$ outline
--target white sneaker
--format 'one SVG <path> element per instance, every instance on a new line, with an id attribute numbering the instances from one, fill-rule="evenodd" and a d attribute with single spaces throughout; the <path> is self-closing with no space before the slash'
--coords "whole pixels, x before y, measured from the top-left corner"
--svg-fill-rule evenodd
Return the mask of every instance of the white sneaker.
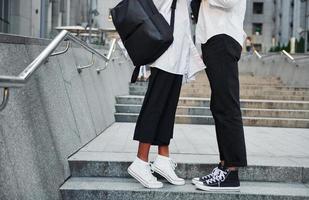
<path id="1" fill-rule="evenodd" d="M 175 172 L 175 167 L 176 169 L 177 165 L 173 160 L 168 157 L 158 155 L 152 166 L 153 171 L 159 174 L 172 184 L 177 185 L 185 185 L 185 180 L 181 178 L 178 177 Z"/>
<path id="2" fill-rule="evenodd" d="M 127 170 L 129 174 L 139 182 L 145 187 L 151 189 L 156 189 L 161 188 L 163 187 L 163 183 L 156 180 L 158 179 L 152 175 L 153 171 L 152 171 L 150 163 L 144 161 L 138 158 L 136 158 L 134 162 L 129 166 L 128 170 Z"/>

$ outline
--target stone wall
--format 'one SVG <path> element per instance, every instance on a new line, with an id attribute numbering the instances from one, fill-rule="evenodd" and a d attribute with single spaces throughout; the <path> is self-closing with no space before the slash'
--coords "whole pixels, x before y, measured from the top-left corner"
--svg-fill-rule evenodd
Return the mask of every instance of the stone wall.
<path id="1" fill-rule="evenodd" d="M 0 113 L 0 200 L 12 199 L 51 200 L 60 199 L 58 188 L 70 174 L 67 160 L 69 156 L 101 133 L 114 122 L 114 107 L 116 95 L 128 94 L 128 84 L 132 69 L 131 65 L 122 55 L 119 50 L 115 50 L 115 60 L 111 62 L 107 69 L 98 75 L 94 68 L 106 66 L 104 62 L 97 57 L 95 67 L 83 70 L 82 74 L 78 74 L 76 66 L 90 63 L 91 53 L 76 45 L 65 54 L 49 58 L 48 62 L 37 71 L 24 88 L 12 89 L 9 103 L 6 109 Z M 0 75 L 18 75 L 46 46 L 51 41 L 23 37 L 0 35 Z M 98 49 L 103 53 L 105 49 Z M 58 49 L 64 49 L 64 45 Z"/>
<path id="2" fill-rule="evenodd" d="M 280 78 L 283 83 L 289 86 L 298 87 L 309 87 L 309 56 L 304 54 L 305 55 L 296 55 L 298 54 L 292 55 L 296 58 L 296 62 L 293 62 L 287 58 L 283 56 L 279 54 L 273 54 L 265 55 L 262 59 L 258 59 L 255 55 L 243 55 L 240 61 L 239 65 L 239 69 L 240 73 L 250 73 L 254 75 L 265 76 L 272 76 Z M 305 57 L 307 59 L 301 59 Z"/>

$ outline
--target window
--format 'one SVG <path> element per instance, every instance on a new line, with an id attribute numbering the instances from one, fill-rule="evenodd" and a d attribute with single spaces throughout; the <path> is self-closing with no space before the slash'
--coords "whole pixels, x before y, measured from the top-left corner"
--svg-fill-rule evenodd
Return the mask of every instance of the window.
<path id="1" fill-rule="evenodd" d="M 0 0 L 0 32 L 4 32 L 6 33 L 8 32 L 9 24 L 10 24 L 8 20 L 9 3 L 9 0 Z"/>
<path id="2" fill-rule="evenodd" d="M 263 14 L 264 3 L 260 2 L 254 2 L 253 5 L 253 14 Z"/>
<path id="3" fill-rule="evenodd" d="M 261 23 L 253 23 L 252 26 L 252 34 L 255 35 L 262 35 L 263 28 L 263 24 Z"/>

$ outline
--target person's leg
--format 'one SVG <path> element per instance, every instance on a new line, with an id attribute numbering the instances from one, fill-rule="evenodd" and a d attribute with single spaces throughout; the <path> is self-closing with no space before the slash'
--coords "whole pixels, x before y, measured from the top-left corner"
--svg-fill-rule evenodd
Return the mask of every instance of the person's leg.
<path id="1" fill-rule="evenodd" d="M 207 68 L 207 75 L 208 75 L 212 91 L 211 110 L 215 120 L 218 143 L 222 161 L 225 166 L 233 168 L 238 167 L 242 167 L 247 165 L 246 152 L 242 119 L 240 107 L 239 94 L 239 85 L 238 62 L 241 52 L 241 46 L 232 38 L 226 35 L 221 35 L 218 37 L 213 39 L 209 44 L 203 45 L 203 55 Z"/>
<path id="2" fill-rule="evenodd" d="M 158 154 L 159 154 L 153 164 L 153 168 L 155 172 L 159 174 L 168 180 L 171 184 L 178 185 L 185 185 L 185 180 L 177 176 L 175 172 L 176 167 L 176 163 L 169 157 L 169 147 L 170 141 L 173 137 L 175 118 L 182 82 L 182 76 L 173 74 L 171 74 L 174 80 L 171 88 L 170 89 L 167 103 L 161 116 L 157 131 L 157 136 L 156 134 L 155 142 L 158 146 Z"/>
<path id="3" fill-rule="evenodd" d="M 139 146 L 138 150 L 137 157 L 134 162 L 130 165 L 127 172 L 144 186 L 148 188 L 159 188 L 163 186 L 162 182 L 158 182 L 156 178 L 152 175 L 150 163 L 148 161 L 149 150 L 151 145 L 158 145 L 155 143 L 155 139 L 157 136 L 157 131 L 162 113 L 169 98 L 169 91 L 172 86 L 173 80 L 170 76 L 163 72 L 163 71 L 156 68 L 151 68 L 151 74 L 147 91 L 144 100 L 140 114 L 137 121 L 134 136 L 134 140 L 139 141 Z"/>
<path id="4" fill-rule="evenodd" d="M 138 158 L 146 162 L 150 161 L 149 160 L 149 153 L 151 145 L 152 144 L 146 143 L 142 143 L 140 142 L 139 144 L 137 156 Z"/>
<path id="5" fill-rule="evenodd" d="M 162 145 L 158 146 L 158 154 L 162 156 L 169 157 L 169 145 Z"/>
<path id="6" fill-rule="evenodd" d="M 156 139 L 158 136 L 158 130 L 162 116 L 165 111 L 166 104 L 169 100 L 170 89 L 172 88 L 173 84 L 173 75 L 157 68 L 151 68 L 151 74 L 149 79 L 149 83 L 148 87 L 143 103 L 136 125 L 134 133 L 134 138 L 132 139 L 139 141 L 140 143 L 144 143 L 154 145 L 158 145 Z"/>
<path id="7" fill-rule="evenodd" d="M 204 190 L 217 190 L 224 189 L 239 190 L 239 181 L 237 167 L 243 167 L 247 165 L 246 152 L 243 127 L 239 97 L 239 85 L 238 62 L 241 52 L 241 46 L 234 39 L 229 36 L 221 34 L 212 38 L 202 46 L 203 55 L 203 59 L 207 67 L 206 71 L 210 82 L 212 92 L 211 101 L 211 110 L 215 121 L 217 138 L 221 161 L 219 166 L 214 170 L 212 174 L 208 175 L 206 180 L 202 184 L 201 181 L 196 182 L 197 188 Z"/>

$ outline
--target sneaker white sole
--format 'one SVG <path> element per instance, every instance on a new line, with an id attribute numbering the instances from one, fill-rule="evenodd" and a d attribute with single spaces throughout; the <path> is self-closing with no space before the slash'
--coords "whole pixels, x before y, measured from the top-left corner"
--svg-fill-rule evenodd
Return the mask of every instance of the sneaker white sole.
<path id="1" fill-rule="evenodd" d="M 198 184 L 202 184 L 204 183 L 200 181 L 195 179 L 192 179 L 192 184 L 194 185 Z"/>
<path id="2" fill-rule="evenodd" d="M 174 185 L 180 186 L 185 185 L 185 181 L 183 180 L 184 181 L 179 181 L 175 180 L 172 178 L 167 174 L 166 174 L 157 167 L 155 166 L 153 166 L 153 170 L 157 173 L 163 177 L 170 183 Z"/>
<path id="3" fill-rule="evenodd" d="M 149 185 L 145 180 L 132 170 L 129 167 L 128 170 L 127 170 L 130 175 L 139 182 L 145 187 L 151 189 L 158 189 L 163 187 L 163 183 L 159 182 L 158 184 Z"/>
<path id="4" fill-rule="evenodd" d="M 198 183 L 198 184 L 195 185 L 197 189 L 199 189 L 205 191 L 209 191 L 213 192 L 217 191 L 218 192 L 223 191 L 238 192 L 240 191 L 240 187 L 210 187 L 203 184 Z"/>

